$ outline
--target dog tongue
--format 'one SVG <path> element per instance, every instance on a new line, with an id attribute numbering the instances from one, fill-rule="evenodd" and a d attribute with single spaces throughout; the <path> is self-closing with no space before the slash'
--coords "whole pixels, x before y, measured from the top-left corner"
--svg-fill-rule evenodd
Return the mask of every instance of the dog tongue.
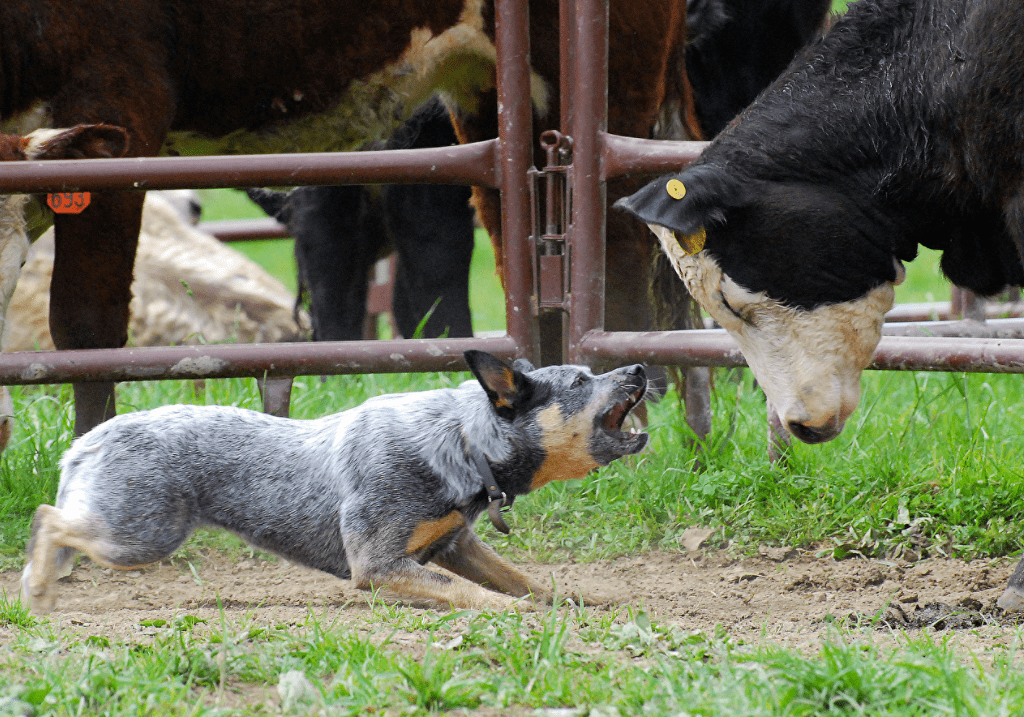
<path id="1" fill-rule="evenodd" d="M 617 405 L 610 410 L 606 416 L 602 424 L 605 429 L 610 430 L 620 430 L 627 412 L 626 403 L 622 403 Z"/>

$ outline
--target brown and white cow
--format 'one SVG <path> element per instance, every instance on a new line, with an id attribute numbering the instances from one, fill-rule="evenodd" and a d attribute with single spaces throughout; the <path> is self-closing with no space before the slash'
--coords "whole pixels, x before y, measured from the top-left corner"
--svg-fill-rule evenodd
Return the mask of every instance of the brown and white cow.
<path id="1" fill-rule="evenodd" d="M 37 130 L 26 136 L 0 133 L 0 162 L 55 159 L 110 158 L 123 156 L 127 150 L 129 140 L 122 128 L 100 125 L 81 125 L 68 129 Z M 6 316 L 30 245 L 29 228 L 26 222 L 26 205 L 31 200 L 27 194 L 0 195 L 0 336 L 7 336 L 8 330 Z M 8 445 L 12 431 L 13 403 L 7 387 L 0 385 L 0 451 Z"/>
<path id="2" fill-rule="evenodd" d="M 48 124 L 106 123 L 126 128 L 130 139 L 129 156 L 154 156 L 162 151 L 181 154 L 336 150 L 353 149 L 370 139 L 386 138 L 419 102 L 438 89 L 463 102 L 493 75 L 495 52 L 492 36 L 484 32 L 483 0 L 380 0 L 370 3 L 347 0 L 207 0 L 197 3 L 174 0 L 8 0 L 0 4 L 0 119 L 7 121 L 42 108 Z M 87 211 L 55 218 L 56 252 L 51 290 L 50 333 L 58 349 L 120 347 L 127 338 L 132 275 L 143 200 L 142 193 L 95 192 Z M 76 384 L 76 432 L 81 433 L 114 414 L 113 384 Z M 536 98 L 544 94 L 538 81 Z"/>

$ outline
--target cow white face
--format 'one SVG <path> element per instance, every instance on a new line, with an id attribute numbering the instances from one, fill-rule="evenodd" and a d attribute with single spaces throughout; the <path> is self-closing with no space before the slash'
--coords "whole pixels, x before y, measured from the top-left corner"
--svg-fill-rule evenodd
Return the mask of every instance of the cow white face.
<path id="1" fill-rule="evenodd" d="M 735 338 L 760 385 L 778 413 L 779 420 L 796 437 L 807 443 L 820 443 L 836 437 L 859 402 L 861 373 L 868 365 L 880 338 L 884 315 L 894 304 L 894 287 L 904 276 L 902 266 L 897 261 L 897 280 L 880 284 L 856 300 L 824 305 L 808 310 L 788 307 L 760 292 L 749 291 L 722 272 L 717 261 L 706 252 L 686 253 L 672 231 L 662 226 L 650 224 L 665 253 L 691 294 L 706 311 Z"/>

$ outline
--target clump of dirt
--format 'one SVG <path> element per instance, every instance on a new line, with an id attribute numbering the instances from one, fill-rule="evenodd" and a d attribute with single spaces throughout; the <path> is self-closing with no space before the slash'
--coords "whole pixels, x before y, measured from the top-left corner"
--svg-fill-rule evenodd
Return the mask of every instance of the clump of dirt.
<path id="1" fill-rule="evenodd" d="M 525 564 L 521 567 L 540 581 L 554 580 L 562 595 L 582 596 L 584 604 L 626 615 L 641 609 L 658 622 L 713 634 L 719 627 L 736 639 L 814 650 L 837 620 L 853 626 L 916 629 L 960 630 L 956 638 L 972 652 L 1020 638 L 1019 619 L 996 616 L 995 603 L 1008 581 L 1014 563 L 1006 559 L 967 561 L 935 558 L 913 563 L 852 558 L 840 561 L 790 549 L 763 549 L 759 555 L 740 558 L 724 552 L 660 552 L 587 563 Z M 190 562 L 180 558 L 132 571 L 103 569 L 83 558 L 69 577 L 60 580 L 54 622 L 80 631 L 135 636 L 144 620 L 171 620 L 184 613 L 215 620 L 219 606 L 241 621 L 250 616 L 287 623 L 302 622 L 310 609 L 331 622 L 359 621 L 367 616 L 371 596 L 353 588 L 351 583 L 305 568 L 256 556 L 240 559 L 213 550 Z M 16 571 L 0 572 L 0 591 L 17 595 L 21 582 Z M 12 628 L 0 628 L 0 647 L 10 639 Z M 883 639 L 894 630 L 868 631 Z"/>
<path id="2" fill-rule="evenodd" d="M 1012 627 L 1024 624 L 1024 614 L 1008 614 L 992 604 L 985 605 L 973 598 L 969 597 L 961 600 L 954 606 L 940 602 L 930 602 L 923 605 L 915 605 L 911 613 L 898 603 L 890 605 L 886 613 L 879 618 L 868 616 L 849 616 L 852 624 L 882 628 L 909 629 L 933 629 L 937 631 L 969 629 L 985 626 L 997 626 Z"/>

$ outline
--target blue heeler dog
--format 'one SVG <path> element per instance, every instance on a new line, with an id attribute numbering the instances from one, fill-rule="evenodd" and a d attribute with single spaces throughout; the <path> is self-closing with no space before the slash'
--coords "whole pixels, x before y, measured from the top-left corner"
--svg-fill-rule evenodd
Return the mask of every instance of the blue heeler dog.
<path id="1" fill-rule="evenodd" d="M 375 397 L 356 408 L 315 420 L 291 420 L 231 407 L 172 406 L 117 416 L 76 440 L 63 458 L 56 506 L 40 505 L 35 514 L 23 578 L 23 597 L 37 613 L 54 608 L 57 577 L 70 569 L 76 550 L 105 566 L 129 569 L 169 557 L 199 525 L 219 526 L 272 553 L 371 589 L 386 586 L 400 596 L 432 599 L 459 607 L 501 610 L 527 594 L 550 602 L 552 590 L 531 580 L 499 556 L 474 533 L 473 524 L 485 510 L 499 528 L 507 531 L 499 510 L 515 498 L 553 481 L 581 478 L 591 470 L 646 446 L 648 434 L 622 432 L 623 420 L 644 397 L 649 383 L 639 364 L 596 376 L 585 367 L 557 366 L 535 369 L 523 359 L 511 365 L 481 351 L 467 351 L 464 358 L 477 379 L 455 388 Z M 423 567 L 430 560 L 450 572 L 443 573 Z"/>

